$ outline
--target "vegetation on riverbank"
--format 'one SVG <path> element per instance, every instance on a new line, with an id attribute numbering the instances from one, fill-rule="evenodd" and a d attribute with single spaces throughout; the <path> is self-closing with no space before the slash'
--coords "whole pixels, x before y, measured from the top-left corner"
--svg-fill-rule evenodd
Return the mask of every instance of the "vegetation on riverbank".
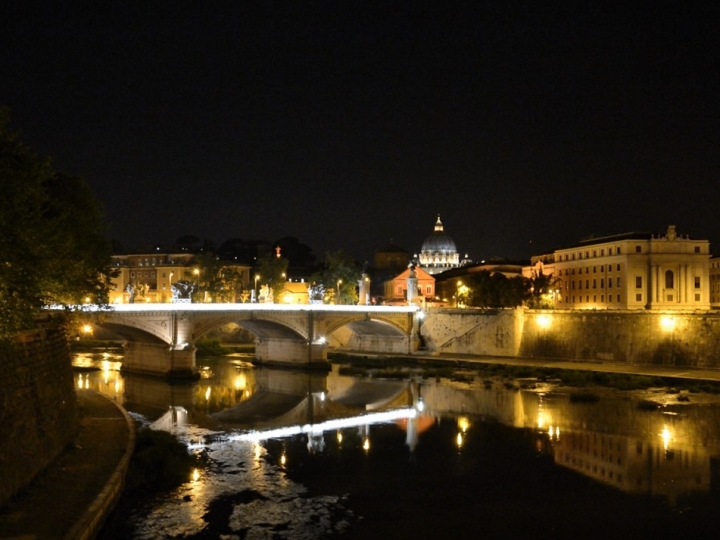
<path id="1" fill-rule="evenodd" d="M 709 381 L 669 377 L 637 375 L 587 370 L 578 370 L 550 367 L 513 365 L 497 363 L 481 363 L 457 360 L 441 360 L 426 358 L 392 357 L 373 357 L 335 353 L 329 353 L 332 362 L 340 364 L 340 373 L 344 375 L 364 375 L 376 378 L 406 378 L 411 375 L 426 378 L 442 378 L 462 382 L 471 382 L 476 377 L 486 381 L 492 379 L 507 381 L 523 380 L 525 386 L 530 386 L 527 381 L 552 382 L 566 386 L 581 388 L 597 386 L 629 391 L 653 388 L 667 388 L 670 393 L 688 392 L 720 394 L 720 381 Z"/>
<path id="2" fill-rule="evenodd" d="M 135 450 L 132 457 L 126 480 L 126 488 L 128 492 L 141 491 L 145 493 L 159 491 L 174 488 L 189 480 L 194 468 L 199 467 L 196 457 L 188 453 L 187 447 L 173 435 L 166 431 L 143 428 L 138 431 Z"/>
<path id="3" fill-rule="evenodd" d="M 242 344 L 229 346 L 223 345 L 219 339 L 213 338 L 202 338 L 195 341 L 196 351 L 196 356 L 200 357 L 217 356 L 223 356 L 235 353 L 253 353 L 255 348 L 254 344 Z"/>

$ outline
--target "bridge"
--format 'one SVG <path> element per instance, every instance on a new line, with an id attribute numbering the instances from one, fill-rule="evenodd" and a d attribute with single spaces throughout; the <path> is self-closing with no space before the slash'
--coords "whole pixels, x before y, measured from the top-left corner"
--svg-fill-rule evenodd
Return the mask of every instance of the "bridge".
<path id="1" fill-rule="evenodd" d="M 345 350 L 372 353 L 412 353 L 419 347 L 418 328 L 423 312 L 414 306 L 294 305 L 270 304 L 123 304 L 104 310 L 96 306 L 82 306 L 84 322 L 110 330 L 125 339 L 123 368 L 128 371 L 180 378 L 196 376 L 195 341 L 225 324 L 234 323 L 255 335 L 255 359 L 258 363 L 303 368 L 328 368 L 327 351 L 329 346 Z"/>

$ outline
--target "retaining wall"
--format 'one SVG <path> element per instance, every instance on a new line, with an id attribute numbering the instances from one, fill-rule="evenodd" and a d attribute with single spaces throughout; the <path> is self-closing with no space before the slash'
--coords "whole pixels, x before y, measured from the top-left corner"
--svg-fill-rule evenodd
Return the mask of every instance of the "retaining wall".
<path id="1" fill-rule="evenodd" d="M 71 361 L 64 333 L 57 329 L 43 329 L 22 334 L 14 347 L 8 346 L 0 349 L 0 428 L 2 432 L 0 439 L 0 505 L 6 503 L 15 493 L 28 484 L 72 442 L 79 425 L 79 412 L 74 387 Z"/>
<path id="2" fill-rule="evenodd" d="M 720 368 L 720 313 L 711 311 L 703 312 L 594 311 L 518 310 L 438 310 L 429 312 L 420 329 L 424 344 L 434 353 L 474 354 L 496 356 L 546 357 L 573 360 L 593 360 L 623 363 Z"/>

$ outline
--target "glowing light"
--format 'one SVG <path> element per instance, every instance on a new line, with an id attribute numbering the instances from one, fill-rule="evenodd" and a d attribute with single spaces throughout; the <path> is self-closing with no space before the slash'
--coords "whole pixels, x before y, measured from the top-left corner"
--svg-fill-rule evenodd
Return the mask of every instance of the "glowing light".
<path id="1" fill-rule="evenodd" d="M 285 453 L 284 452 L 281 456 L 280 460 L 280 464 L 283 466 L 287 465 L 286 464 L 287 458 Z"/>
<path id="2" fill-rule="evenodd" d="M 199 469 L 195 468 L 192 473 L 192 480 L 193 482 L 197 482 L 198 481 L 200 477 L 200 473 Z"/>
<path id="3" fill-rule="evenodd" d="M 456 439 L 456 445 L 457 443 L 458 448 L 462 447 L 464 441 L 463 440 L 463 435 L 462 433 L 458 433 Z"/>
<path id="4" fill-rule="evenodd" d="M 343 439 L 343 436 L 341 432 L 339 431 L 338 430 L 336 437 L 339 444 L 341 444 Z"/>
<path id="5" fill-rule="evenodd" d="M 258 441 L 277 438 L 289 437 L 300 434 L 319 435 L 326 431 L 333 431 L 346 428 L 389 422 L 394 420 L 415 418 L 418 413 L 416 408 L 403 408 L 393 410 L 345 418 L 329 420 L 318 424 L 311 424 L 299 425 L 262 431 L 253 431 L 228 437 L 230 441 Z"/>
<path id="6" fill-rule="evenodd" d="M 321 402 L 324 402 L 326 398 L 326 395 L 324 391 L 320 393 L 319 397 Z"/>
<path id="7" fill-rule="evenodd" d="M 663 441 L 663 446 L 664 450 L 667 450 L 672 439 L 672 436 L 670 431 L 666 425 L 660 435 Z"/>
<path id="8" fill-rule="evenodd" d="M 662 330 L 669 332 L 670 331 L 674 330 L 676 323 L 675 319 L 672 317 L 666 316 L 662 316 L 660 322 Z"/>
<path id="9" fill-rule="evenodd" d="M 370 443 L 369 438 L 366 437 L 364 440 L 362 448 L 367 452 L 370 448 Z"/>
<path id="10" fill-rule="evenodd" d="M 543 329 L 546 329 L 550 327 L 552 322 L 552 318 L 548 315 L 541 315 L 537 317 L 536 321 L 538 326 Z"/>
<path id="11" fill-rule="evenodd" d="M 241 374 L 236 375 L 234 383 L 236 390 L 244 390 L 247 386 L 247 380 L 246 375 L 241 373 Z"/>
<path id="12" fill-rule="evenodd" d="M 425 408 L 424 401 L 423 402 L 422 398 L 419 398 L 416 405 L 418 412 L 423 412 Z"/>
<path id="13" fill-rule="evenodd" d="M 468 418 L 463 416 L 464 417 L 459 417 L 457 421 L 459 429 L 460 429 L 462 433 L 466 433 L 470 426 L 470 423 Z"/>
<path id="14" fill-rule="evenodd" d="M 83 333 L 87 334 L 91 334 L 93 331 L 93 329 L 91 325 L 87 324 L 85 325 L 83 325 L 82 329 Z"/>
<path id="15" fill-rule="evenodd" d="M 205 398 L 208 402 L 209 401 L 211 394 L 211 387 L 208 387 L 205 393 Z"/>

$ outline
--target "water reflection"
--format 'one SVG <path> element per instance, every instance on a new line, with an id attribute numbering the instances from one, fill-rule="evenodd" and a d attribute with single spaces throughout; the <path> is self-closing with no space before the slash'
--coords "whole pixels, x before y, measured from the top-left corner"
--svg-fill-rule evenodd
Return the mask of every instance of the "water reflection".
<path id="1" fill-rule="evenodd" d="M 720 409 L 717 403 L 680 403 L 646 411 L 626 394 L 609 393 L 594 403 L 573 402 L 568 395 L 548 386 L 531 390 L 508 389 L 501 384 L 455 384 L 437 380 L 379 381 L 340 375 L 337 369 L 325 374 L 255 368 L 241 359 L 203 359 L 199 382 L 170 384 L 160 379 L 119 374 L 120 357 L 77 357 L 77 386 L 97 390 L 116 400 L 155 429 L 171 430 L 186 439 L 193 450 L 206 453 L 208 465 L 175 494 L 135 518 L 136 538 L 187 537 L 219 524 L 212 522 L 213 508 L 219 505 L 231 510 L 221 529 L 236 531 L 254 522 L 255 535 L 281 530 L 280 538 L 311 538 L 344 531 L 355 518 L 342 494 L 355 495 L 367 481 L 403 483 L 392 475 L 410 474 L 398 465 L 398 446 L 405 451 L 405 462 L 424 463 L 439 475 L 469 475 L 487 459 L 497 468 L 524 469 L 510 449 L 517 436 L 528 453 L 550 460 L 558 471 L 562 469 L 623 493 L 660 496 L 673 508 L 687 494 L 712 493 L 717 504 L 718 477 L 716 456 L 720 455 Z M 310 496 L 306 486 L 319 484 L 332 496 Z M 470 497 L 484 497 L 485 481 L 473 485 Z M 501 448 L 493 458 L 481 457 L 490 447 Z M 578 501 L 585 496 L 576 491 Z"/>

